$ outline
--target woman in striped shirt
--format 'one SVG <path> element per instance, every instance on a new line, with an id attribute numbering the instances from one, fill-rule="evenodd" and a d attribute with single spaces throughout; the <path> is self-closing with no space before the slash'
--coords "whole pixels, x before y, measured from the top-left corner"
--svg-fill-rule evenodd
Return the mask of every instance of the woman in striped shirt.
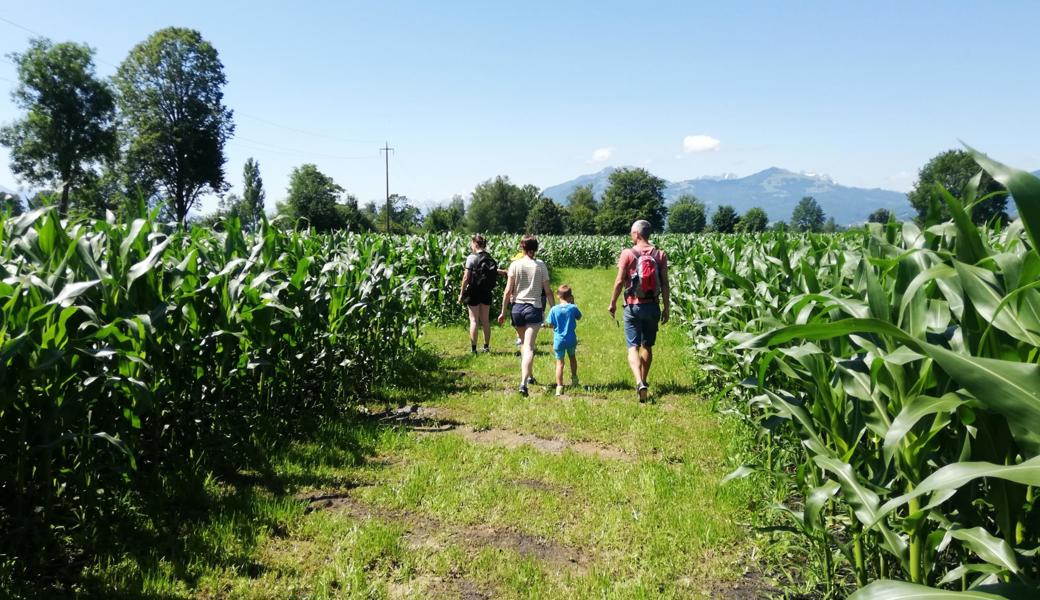
<path id="1" fill-rule="evenodd" d="M 508 270 L 508 278 L 503 298 L 502 309 L 498 318 L 500 324 L 504 324 L 507 307 L 512 304 L 511 321 L 522 341 L 520 395 L 528 396 L 528 385 L 534 383 L 532 372 L 536 338 L 544 320 L 545 303 L 551 309 L 555 299 L 550 285 L 548 270 L 544 262 L 535 258 L 538 248 L 538 241 L 534 236 L 526 235 L 519 244 L 525 256 L 510 263 Z M 543 304 L 543 292 L 545 300 Z"/>

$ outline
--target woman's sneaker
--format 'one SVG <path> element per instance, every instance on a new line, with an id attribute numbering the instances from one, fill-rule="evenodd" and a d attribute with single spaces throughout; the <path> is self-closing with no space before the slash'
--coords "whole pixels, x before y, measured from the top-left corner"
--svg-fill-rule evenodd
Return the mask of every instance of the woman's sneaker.
<path id="1" fill-rule="evenodd" d="M 555 395 L 558 396 L 562 396 L 564 392 L 564 387 L 561 385 L 557 385 L 556 388 Z"/>
<path id="2" fill-rule="evenodd" d="M 648 385 L 644 382 L 640 382 L 637 387 L 637 393 L 639 402 L 644 403 L 647 401 L 648 395 Z"/>

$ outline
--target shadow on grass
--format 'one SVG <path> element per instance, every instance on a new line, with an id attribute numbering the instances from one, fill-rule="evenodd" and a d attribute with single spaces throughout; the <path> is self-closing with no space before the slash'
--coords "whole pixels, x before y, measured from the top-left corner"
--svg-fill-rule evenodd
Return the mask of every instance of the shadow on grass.
<path id="1" fill-rule="evenodd" d="M 148 593 L 149 582 L 162 581 L 162 587 L 196 589 L 202 577 L 218 571 L 257 579 L 269 569 L 256 558 L 264 538 L 286 536 L 306 514 L 313 498 L 333 496 L 365 484 L 344 473 L 361 466 L 378 470 L 389 465 L 374 459 L 387 432 L 405 427 L 445 426 L 438 421 L 385 419 L 389 409 L 373 414 L 357 404 L 308 423 L 296 440 L 272 439 L 266 466 L 260 471 L 241 471 L 217 474 L 196 472 L 186 465 L 183 473 L 163 473 L 141 488 L 124 518 L 113 518 L 104 539 L 92 544 L 101 550 L 83 558 L 89 569 L 70 566 L 48 591 L 25 596 L 29 598 L 100 598 L 164 600 L 185 597 L 174 593 Z M 416 416 L 415 406 L 426 398 L 442 395 L 458 387 L 457 374 L 443 367 L 443 358 L 425 348 L 406 364 L 399 364 L 393 380 L 386 382 L 366 400 L 387 405 L 412 405 L 409 415 Z M 298 496 L 299 490 L 314 490 L 309 496 Z M 76 589 L 75 594 L 64 593 L 63 589 Z"/>

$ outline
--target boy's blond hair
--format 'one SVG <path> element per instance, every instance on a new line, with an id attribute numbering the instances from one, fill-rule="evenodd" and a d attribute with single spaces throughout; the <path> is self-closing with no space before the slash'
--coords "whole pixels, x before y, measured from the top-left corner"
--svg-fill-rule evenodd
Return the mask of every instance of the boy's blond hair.
<path id="1" fill-rule="evenodd" d="M 565 284 L 559 286 L 557 291 L 557 295 L 562 299 L 567 301 L 573 303 L 574 299 L 573 292 L 571 287 Z"/>

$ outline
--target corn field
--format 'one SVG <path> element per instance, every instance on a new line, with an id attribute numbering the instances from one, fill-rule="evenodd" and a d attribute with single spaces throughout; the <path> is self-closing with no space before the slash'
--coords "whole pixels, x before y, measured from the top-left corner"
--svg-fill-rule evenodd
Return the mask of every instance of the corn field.
<path id="1" fill-rule="evenodd" d="M 264 469 L 269 442 L 288 437 L 314 419 L 341 411 L 388 377 L 391 367 L 414 353 L 421 323 L 440 308 L 451 255 L 431 239 L 392 240 L 353 236 L 279 232 L 266 224 L 258 234 L 247 237 L 233 224 L 222 234 L 198 229 L 186 232 L 144 218 L 122 225 L 111 220 L 62 223 L 54 210 L 42 209 L 3 222 L 0 243 L 0 353 L 0 535 L 5 541 L 4 562 L 13 554 L 41 557 L 100 534 L 94 529 L 116 510 L 134 505 L 140 482 L 177 473 L 225 473 Z"/>
<path id="2" fill-rule="evenodd" d="M 859 590 L 852 598 L 1038 598 L 1040 513 L 1035 491 L 1040 482 L 1040 301 L 1040 179 L 977 155 L 978 163 L 1011 191 L 1021 217 L 1003 230 L 978 229 L 970 219 L 978 177 L 969 185 L 962 200 L 937 190 L 954 219 L 920 228 L 912 223 L 873 225 L 865 232 L 837 236 L 772 234 L 694 239 L 686 252 L 699 260 L 686 260 L 674 283 L 677 309 L 689 327 L 699 356 L 737 390 L 737 411 L 753 421 L 765 439 L 763 455 L 731 476 L 757 475 L 781 480 L 795 500 L 774 507 L 816 553 L 832 585 L 840 572 L 849 572 Z"/>
<path id="3" fill-rule="evenodd" d="M 654 239 L 671 257 L 674 314 L 689 333 L 694 352 L 722 391 L 720 409 L 738 414 L 760 432 L 760 454 L 731 475 L 776 483 L 784 501 L 772 507 L 815 557 L 830 596 L 856 586 L 855 600 L 918 598 L 1037 598 L 1040 538 L 1040 271 L 1040 180 L 977 155 L 980 166 L 1011 190 L 1020 218 L 1003 229 L 977 228 L 971 221 L 977 177 L 959 199 L 936 190 L 954 217 L 950 222 L 881 224 L 843 234 L 665 235 Z M 317 421 L 346 412 L 380 386 L 392 385 L 395 367 L 415 358 L 423 323 L 461 321 L 466 312 L 456 303 L 470 237 L 458 234 L 400 237 L 282 231 L 267 223 L 250 235 L 231 220 L 222 232 L 177 229 L 154 219 L 64 221 L 48 208 L 0 221 L 0 533 L 0 570 L 48 568 L 45 557 L 87 553 L 113 517 L 135 511 L 157 479 L 266 470 L 269 445 L 301 435 Z M 551 267 L 611 267 L 628 241 L 622 236 L 543 237 L 539 256 Z M 503 268 L 515 253 L 520 236 L 491 236 L 488 248 Z"/>

